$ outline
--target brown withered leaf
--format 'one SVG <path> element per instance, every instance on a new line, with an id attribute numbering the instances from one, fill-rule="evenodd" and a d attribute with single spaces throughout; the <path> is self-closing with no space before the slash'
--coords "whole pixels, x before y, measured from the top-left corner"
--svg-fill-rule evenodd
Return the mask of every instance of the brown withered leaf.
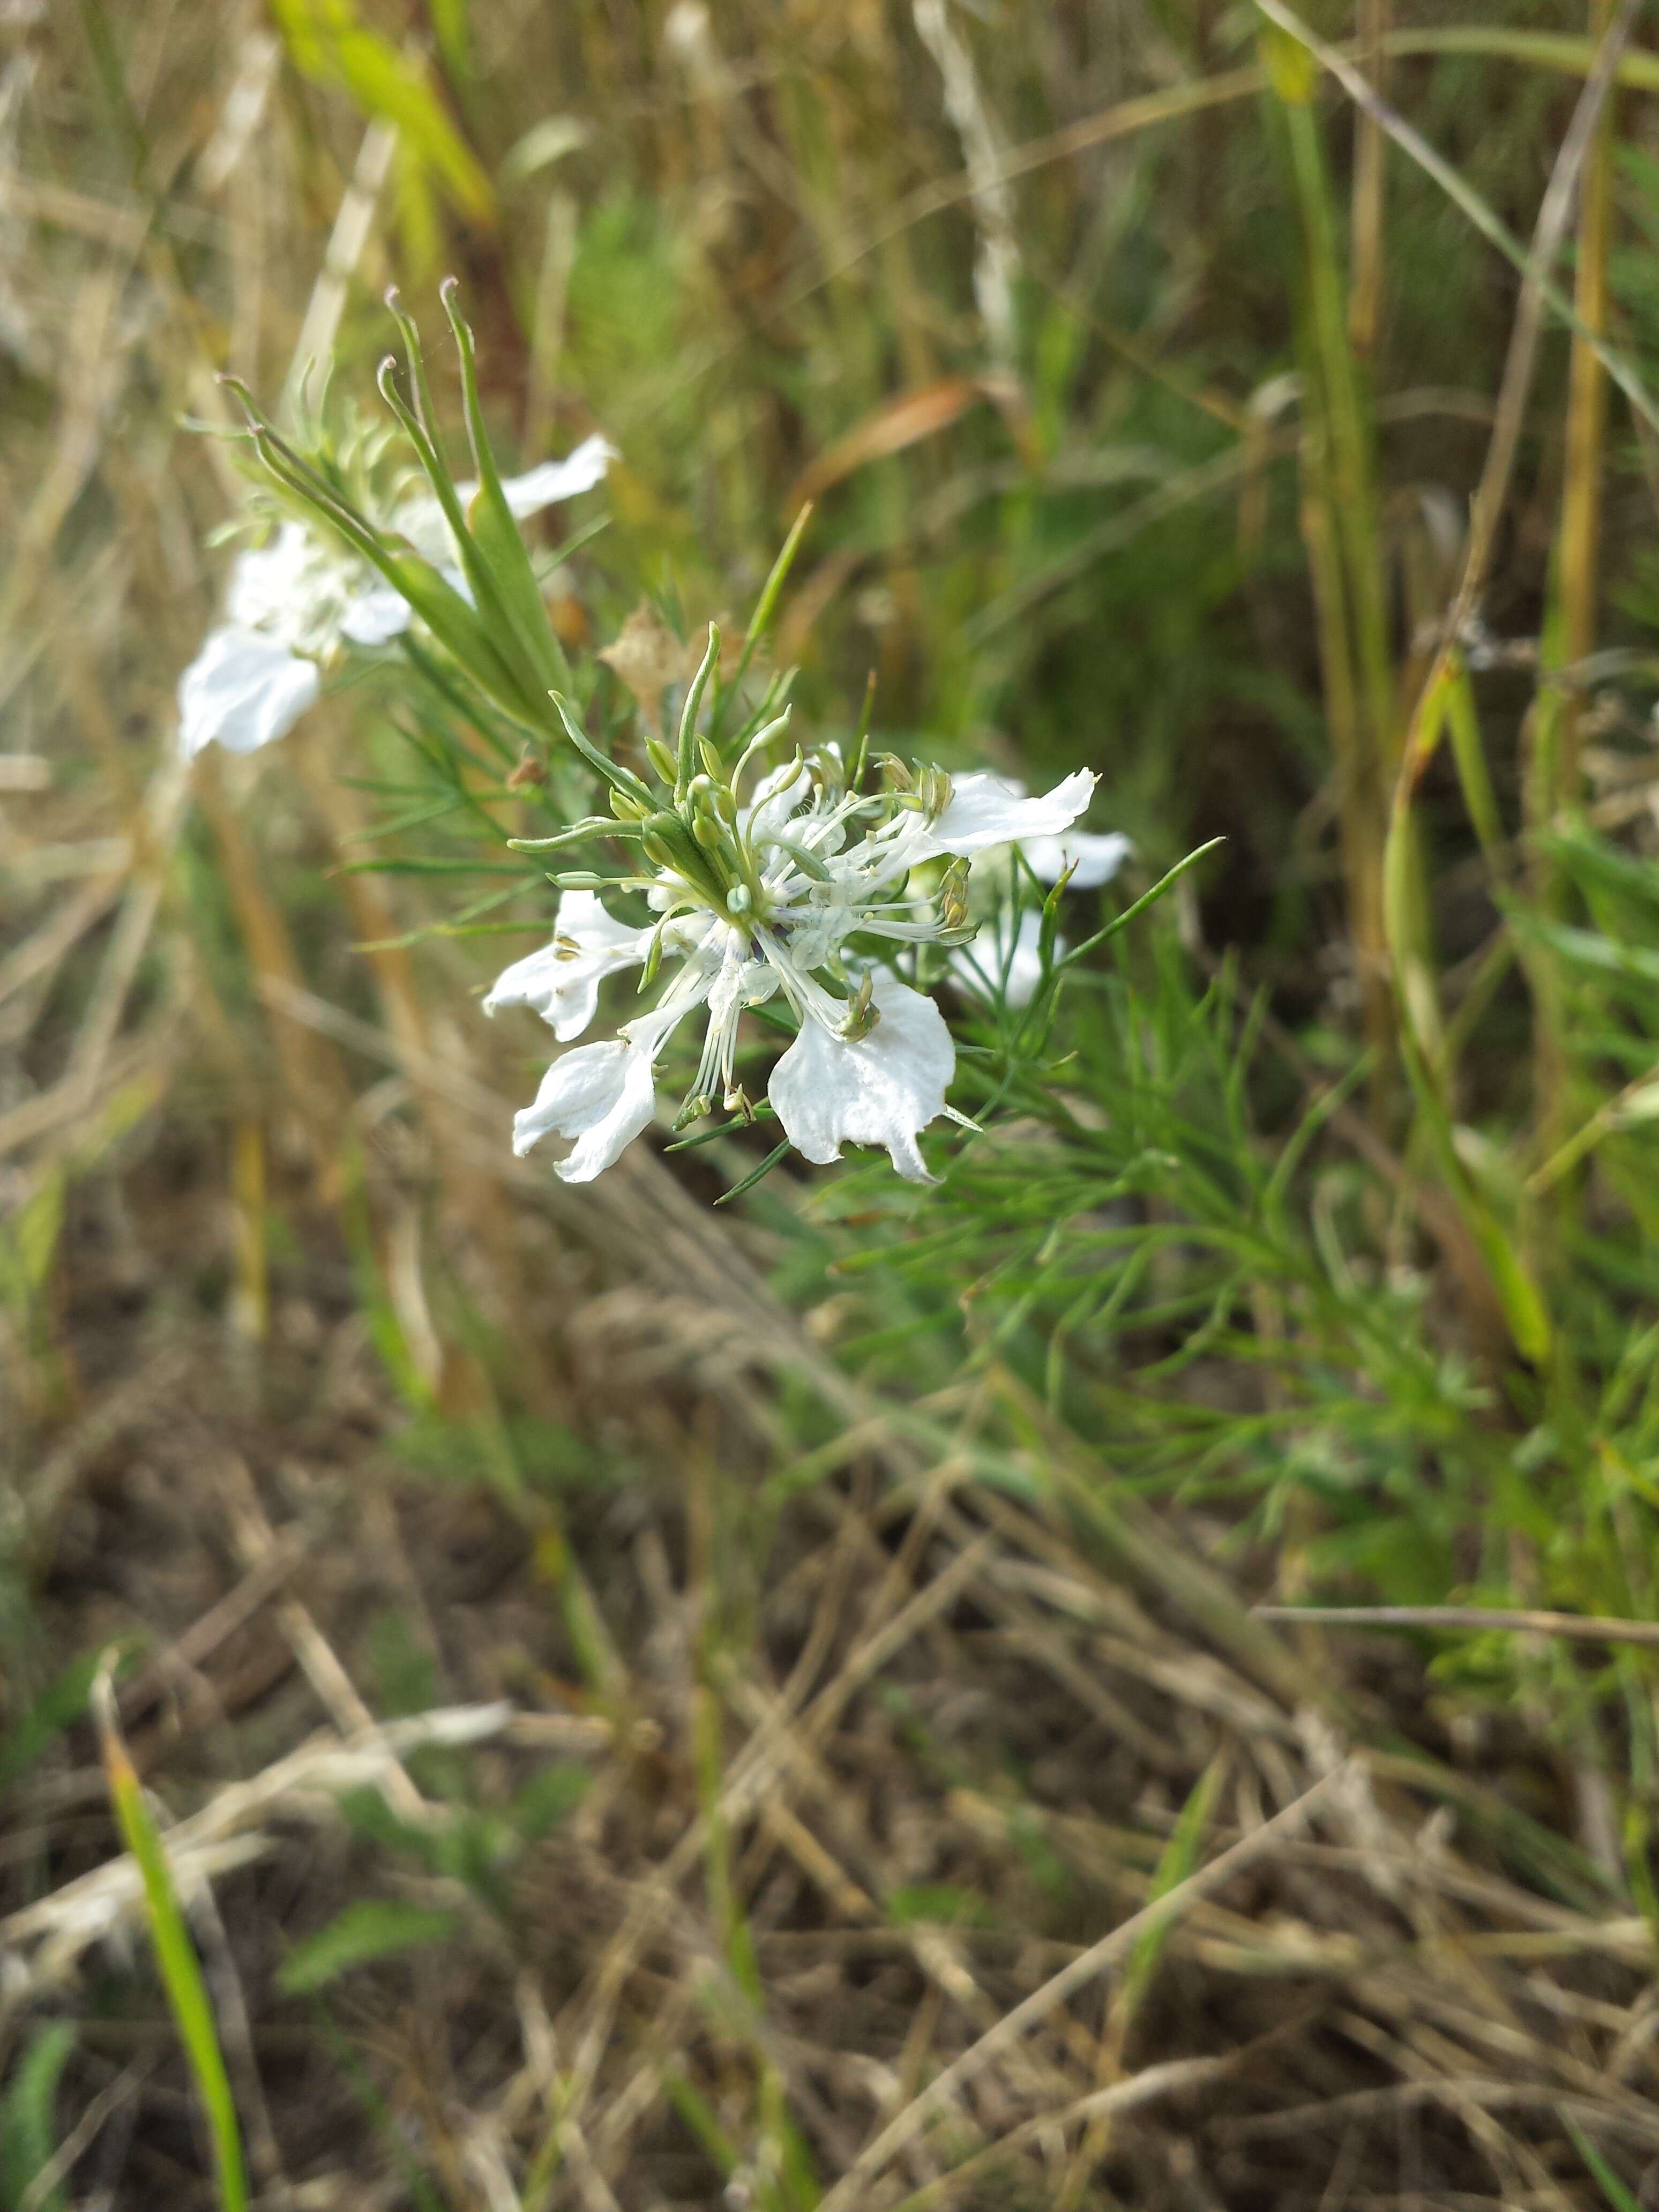
<path id="1" fill-rule="evenodd" d="M 787 506 L 792 513 L 869 463 L 898 453 L 949 428 L 976 404 L 988 404 L 998 409 L 1029 466 L 1038 458 L 1030 434 L 1028 406 L 1021 386 L 1006 374 L 972 376 L 951 375 L 899 392 L 886 399 L 807 466 L 791 488 Z"/>
<path id="2" fill-rule="evenodd" d="M 685 678 L 695 668 L 702 655 L 674 635 L 654 607 L 643 599 L 627 619 L 615 642 L 599 651 L 598 658 L 610 666 L 641 706 L 653 713 L 659 708 L 662 690 Z"/>

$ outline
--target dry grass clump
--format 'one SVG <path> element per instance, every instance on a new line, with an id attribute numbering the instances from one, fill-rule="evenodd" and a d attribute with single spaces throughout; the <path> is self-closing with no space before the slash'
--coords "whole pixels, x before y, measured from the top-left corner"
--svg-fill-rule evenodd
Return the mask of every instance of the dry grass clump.
<path id="1" fill-rule="evenodd" d="M 100 1386 L 59 1448 L 76 1477 L 43 1591 L 40 1632 L 64 1650 L 146 1629 L 152 1644 L 119 1692 L 129 1746 L 159 1805 L 214 1987 L 246 2027 L 232 2068 L 271 2202 L 402 2203 L 409 2148 L 447 2202 L 540 2204 L 737 2202 L 770 2185 L 766 2163 L 809 2156 L 833 2203 L 1310 2203 L 1343 2185 L 1361 2201 L 1586 2203 L 1582 2142 L 1640 2170 L 1654 2155 L 1646 1928 L 1551 1831 L 1569 1814 L 1519 1729 L 1453 1747 L 1396 1668 L 1340 1686 L 1328 1653 L 1264 1645 L 1259 1668 L 1216 1650 L 1171 1593 L 1210 1570 L 1150 1522 L 1132 1576 L 1058 1514 L 976 1484 L 963 1457 L 914 1451 L 874 1407 L 848 1404 L 847 1471 L 786 1509 L 761 1588 L 752 1528 L 777 1367 L 844 1390 L 690 1207 L 709 1267 L 698 1304 L 667 1294 L 675 1261 L 594 1301 L 584 1360 L 605 1378 L 603 1446 L 633 1479 L 563 1491 L 564 1540 L 591 1577 L 614 1675 L 594 1717 L 576 1641 L 559 1620 L 538 1499 L 417 1479 L 400 1462 L 398 1417 L 327 1244 L 284 1262 L 263 1399 L 212 1325 L 165 1309 L 187 1251 L 191 1168 L 174 1158 L 130 1225 L 156 1275 L 113 1321 L 92 1229 L 65 1283 L 65 1340 L 100 1344 Z M 123 2204 L 198 2185 L 169 2030 L 118 1960 L 135 1931 L 136 1885 L 111 1852 L 101 1779 L 78 1732 L 8 1802 L 7 2023 L 71 2019 L 78 2044 L 64 2110 L 104 2115 L 83 2174 Z M 365 1897 L 448 1916 L 442 1939 L 405 1961 L 362 1965 L 319 2019 L 281 1985 L 284 1958 Z M 541 1830 L 532 1803 L 553 1757 L 588 1780 L 568 1819 Z"/>

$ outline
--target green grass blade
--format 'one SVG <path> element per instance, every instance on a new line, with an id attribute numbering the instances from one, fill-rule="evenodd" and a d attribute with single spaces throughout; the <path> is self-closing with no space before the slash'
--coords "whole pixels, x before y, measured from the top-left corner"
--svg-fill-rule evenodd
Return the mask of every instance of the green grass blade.
<path id="1" fill-rule="evenodd" d="M 57 2100 L 61 2077 L 76 2044 L 76 2030 L 70 2023 L 58 2021 L 38 2032 L 16 2069 L 0 2108 L 0 2203 L 10 2211 L 31 2197 L 37 2212 L 64 2212 L 65 2198 L 57 2188 L 40 2194 L 35 2186 L 58 2149 Z"/>
<path id="2" fill-rule="evenodd" d="M 118 1828 L 140 1873 L 150 1937 L 167 1998 L 206 2117 L 213 2147 L 217 2196 L 222 2212 L 246 2212 L 249 2196 L 240 2127 L 211 2004 L 198 1954 L 179 1907 L 164 1844 L 143 1799 L 143 1788 L 118 1731 L 108 1674 L 105 1674 L 94 1691 L 108 1791 Z"/>

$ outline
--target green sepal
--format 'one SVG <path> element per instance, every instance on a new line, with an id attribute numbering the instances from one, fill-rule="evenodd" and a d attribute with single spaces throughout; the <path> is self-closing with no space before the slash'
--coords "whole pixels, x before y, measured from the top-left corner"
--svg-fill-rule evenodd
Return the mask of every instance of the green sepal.
<path id="1" fill-rule="evenodd" d="M 675 794 L 677 800 L 684 799 L 697 769 L 696 718 L 708 679 L 718 661 L 720 643 L 719 628 L 711 622 L 706 653 L 688 689 L 679 726 Z"/>
<path id="2" fill-rule="evenodd" d="M 512 711 L 532 727 L 540 727 L 538 702 L 545 691 L 497 588 L 494 574 L 472 538 L 451 475 L 439 449 L 395 385 L 395 362 L 389 356 L 381 363 L 377 380 L 381 395 L 414 445 L 447 523 L 473 595 L 479 628 L 489 642 L 491 659 L 507 672 Z"/>
<path id="3" fill-rule="evenodd" d="M 472 332 L 456 306 L 457 283 L 452 276 L 441 286 L 441 297 L 456 340 L 459 358 L 467 432 L 479 486 L 466 520 L 480 558 L 489 566 L 502 600 L 515 620 L 524 647 L 536 664 L 541 690 L 566 689 L 570 680 L 569 669 L 550 621 L 518 522 L 509 508 L 483 422 L 476 369 L 476 353 Z"/>

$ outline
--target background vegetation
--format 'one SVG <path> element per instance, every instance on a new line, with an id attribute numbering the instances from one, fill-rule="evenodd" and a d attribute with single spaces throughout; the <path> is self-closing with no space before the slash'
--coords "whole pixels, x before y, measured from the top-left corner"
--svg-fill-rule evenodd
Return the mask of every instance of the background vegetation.
<path id="1" fill-rule="evenodd" d="M 421 2208 L 1627 2206 L 1653 2203 L 1659 1334 L 1653 1295 L 1659 1088 L 1654 501 L 1659 482 L 1659 52 L 1634 0 L 1250 7 L 1118 0 L 533 7 L 513 0 L 19 5 L 0 20 L 0 2205 Z M 625 732 L 635 708 L 610 649 L 641 599 L 680 637 L 750 605 L 802 501 L 817 502 L 773 647 L 815 732 L 850 729 L 872 668 L 882 743 L 1027 775 L 1098 769 L 1096 824 L 1133 836 L 1131 897 L 1205 838 L 1225 845 L 1068 983 L 1051 1031 L 964 1007 L 963 1103 L 987 1121 L 921 1196 L 867 1164 L 745 1182 L 764 1145 L 634 1152 L 580 1193 L 507 1148 L 535 1040 L 471 996 L 546 921 L 534 879 L 486 913 L 502 768 L 442 780 L 441 702 L 380 677 L 340 683 L 295 735 L 251 761 L 176 761 L 173 687 L 214 614 L 240 486 L 221 369 L 273 404 L 319 351 L 367 415 L 392 278 L 430 330 L 447 271 L 460 276 L 503 458 L 528 465 L 599 427 L 621 447 L 603 531 L 545 543 L 551 605 L 591 707 Z M 1391 1607 L 1389 1629 L 1263 1618 L 1284 1605 Z"/>

